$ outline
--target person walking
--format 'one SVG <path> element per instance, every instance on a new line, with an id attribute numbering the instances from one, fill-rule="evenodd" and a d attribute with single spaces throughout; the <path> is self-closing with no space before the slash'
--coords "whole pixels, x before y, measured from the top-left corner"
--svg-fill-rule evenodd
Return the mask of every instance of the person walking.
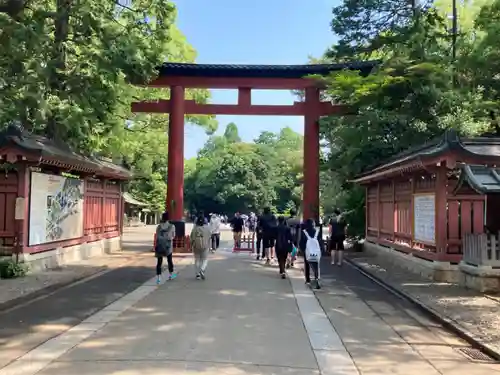
<path id="1" fill-rule="evenodd" d="M 205 274 L 208 261 L 208 256 L 210 245 L 210 241 L 211 235 L 209 227 L 205 223 L 204 216 L 198 217 L 190 235 L 190 239 L 191 249 L 193 253 L 195 261 L 195 266 L 196 278 L 204 280 L 206 276 Z"/>
<path id="2" fill-rule="evenodd" d="M 337 265 L 342 266 L 343 262 L 344 244 L 346 237 L 348 226 L 344 216 L 339 209 L 334 209 L 334 215 L 330 221 L 330 241 L 329 245 L 331 253 L 331 265 Z"/>
<path id="3" fill-rule="evenodd" d="M 264 250 L 262 241 L 263 231 L 261 216 L 257 216 L 256 231 L 256 245 L 257 255 L 256 260 L 260 260 L 261 258 L 261 246 L 262 248 L 262 258 L 264 258 Z"/>
<path id="4" fill-rule="evenodd" d="M 173 241 L 176 233 L 174 224 L 170 222 L 168 212 L 163 212 L 160 222 L 156 229 L 155 240 L 155 256 L 157 259 L 156 270 L 157 280 L 157 284 L 160 284 L 161 280 L 163 261 L 165 256 L 167 259 L 169 276 L 168 279 L 171 280 L 178 276 L 174 273 L 173 254 Z"/>
<path id="5" fill-rule="evenodd" d="M 244 221 L 239 212 L 236 212 L 234 217 L 231 221 L 232 230 L 233 230 L 234 247 L 236 248 L 240 248 L 241 246 L 241 241 L 242 233 L 244 229 Z"/>
<path id="6" fill-rule="evenodd" d="M 209 226 L 211 233 L 211 251 L 214 252 L 219 248 L 220 242 L 220 231 L 221 223 L 220 219 L 216 214 L 212 214 L 210 221 Z"/>
<path id="7" fill-rule="evenodd" d="M 287 221 L 287 224 L 290 229 L 292 237 L 293 246 L 295 247 L 295 251 L 290 254 L 288 261 L 286 266 L 287 268 L 294 267 L 294 263 L 296 259 L 296 254 L 300 239 L 300 224 L 301 226 L 300 219 L 296 216 L 297 214 L 296 209 L 290 209 L 290 216 Z"/>
<path id="8" fill-rule="evenodd" d="M 262 233 L 263 251 L 264 249 L 263 255 L 266 259 L 266 264 L 270 264 L 274 257 L 274 247 L 276 235 L 277 221 L 275 215 L 271 214 L 271 210 L 269 207 L 265 207 L 263 211 L 264 212 L 260 219 L 262 227 Z"/>
<path id="9" fill-rule="evenodd" d="M 275 251 L 278 262 L 279 268 L 279 272 L 282 279 L 286 279 L 286 262 L 289 254 L 292 250 L 293 244 L 291 230 L 287 225 L 284 217 L 279 215 L 278 220 L 278 225 L 276 229 L 276 236 Z"/>
<path id="10" fill-rule="evenodd" d="M 304 256 L 304 271 L 306 284 L 311 285 L 311 279 L 310 272 L 312 268 L 314 276 L 314 289 L 320 289 L 321 287 L 319 281 L 321 252 L 321 234 L 319 228 L 316 228 L 314 219 L 308 219 L 305 224 L 305 227 L 302 232 L 303 234 L 301 237 L 299 246 Z"/>

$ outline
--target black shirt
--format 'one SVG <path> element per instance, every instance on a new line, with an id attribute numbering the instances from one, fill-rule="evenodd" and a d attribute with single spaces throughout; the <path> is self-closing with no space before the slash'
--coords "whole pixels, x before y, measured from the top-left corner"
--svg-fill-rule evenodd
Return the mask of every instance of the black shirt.
<path id="1" fill-rule="evenodd" d="M 242 232 L 244 224 L 244 222 L 242 218 L 240 217 L 234 217 L 231 222 L 232 224 L 233 232 L 239 233 L 237 232 Z"/>
<path id="2" fill-rule="evenodd" d="M 332 236 L 341 236 L 345 235 L 345 231 L 347 224 L 344 218 L 340 215 L 340 216 L 333 217 L 330 222 Z"/>
<path id="3" fill-rule="evenodd" d="M 264 234 L 269 234 L 269 235 L 273 234 L 277 226 L 277 220 L 274 214 L 263 214 L 259 219 L 259 226 Z"/>

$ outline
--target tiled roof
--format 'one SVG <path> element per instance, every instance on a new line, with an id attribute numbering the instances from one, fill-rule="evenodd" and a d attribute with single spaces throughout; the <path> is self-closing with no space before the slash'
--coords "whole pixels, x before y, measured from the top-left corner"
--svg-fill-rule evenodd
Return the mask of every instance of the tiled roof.
<path id="1" fill-rule="evenodd" d="M 88 157 L 73 151 L 67 144 L 59 144 L 45 137 L 37 135 L 24 131 L 13 125 L 0 133 L 0 147 L 11 145 L 15 146 L 22 150 L 39 155 L 42 165 L 44 161 L 55 160 L 62 163 L 74 166 L 76 171 L 78 169 L 91 171 L 97 175 L 104 176 L 115 176 L 127 179 L 131 178 L 132 174 L 128 169 L 113 163 L 93 157 Z"/>
<path id="2" fill-rule="evenodd" d="M 462 171 L 458 186 L 461 186 L 462 182 L 466 182 L 475 190 L 480 194 L 495 193 L 500 193 L 500 168 L 496 168 L 479 165 L 467 165 L 465 163 L 462 167 Z"/>
<path id="3" fill-rule="evenodd" d="M 147 206 L 147 204 L 138 200 L 131 195 L 130 193 L 126 192 L 125 191 L 122 195 L 124 199 L 125 202 L 129 204 L 142 207 Z"/>
<path id="4" fill-rule="evenodd" d="M 451 129 L 446 131 L 439 137 L 437 137 L 422 145 L 416 146 L 397 154 L 383 163 L 369 169 L 365 172 L 358 176 L 355 180 L 367 178 L 370 175 L 377 173 L 415 161 L 416 162 L 435 157 L 450 151 L 454 151 L 456 155 L 465 156 L 478 160 L 478 164 L 482 160 L 491 160 L 497 158 L 500 164 L 500 138 L 494 137 L 460 138 L 458 134 L 455 130 Z"/>
<path id="5" fill-rule="evenodd" d="M 331 64 L 286 65 L 251 65 L 217 64 L 197 64 L 168 62 L 158 67 L 159 75 L 164 76 L 213 77 L 242 78 L 301 78 L 310 75 L 326 75 L 332 72 L 346 69 L 353 70 L 358 70 L 363 73 L 367 74 L 377 65 L 381 62 L 377 60 L 371 61 L 357 61 L 345 63 Z"/>

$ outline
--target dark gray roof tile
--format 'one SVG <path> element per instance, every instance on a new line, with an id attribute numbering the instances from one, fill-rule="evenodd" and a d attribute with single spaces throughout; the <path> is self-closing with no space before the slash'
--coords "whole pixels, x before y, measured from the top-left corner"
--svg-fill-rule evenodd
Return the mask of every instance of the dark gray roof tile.
<path id="1" fill-rule="evenodd" d="M 347 69 L 352 70 L 358 70 L 364 73 L 368 73 L 382 61 L 376 60 L 370 61 L 357 61 L 334 64 L 318 64 L 296 65 L 249 65 L 227 64 L 198 64 L 167 62 L 157 68 L 160 76 L 211 77 L 244 78 L 302 78 L 311 75 L 327 75 L 331 72 Z"/>

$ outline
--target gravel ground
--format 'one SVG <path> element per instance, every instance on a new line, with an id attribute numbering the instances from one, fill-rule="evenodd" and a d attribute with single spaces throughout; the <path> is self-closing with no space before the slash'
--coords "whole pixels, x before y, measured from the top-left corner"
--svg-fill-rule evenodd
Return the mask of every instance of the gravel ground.
<path id="1" fill-rule="evenodd" d="M 369 273 L 377 277 L 391 286 L 408 294 L 433 310 L 452 321 L 463 330 L 479 341 L 500 354 L 500 302 L 498 298 L 486 296 L 480 293 L 460 287 L 455 284 L 434 282 L 396 266 L 384 259 L 362 253 L 354 253 L 349 255 L 350 259 Z"/>

